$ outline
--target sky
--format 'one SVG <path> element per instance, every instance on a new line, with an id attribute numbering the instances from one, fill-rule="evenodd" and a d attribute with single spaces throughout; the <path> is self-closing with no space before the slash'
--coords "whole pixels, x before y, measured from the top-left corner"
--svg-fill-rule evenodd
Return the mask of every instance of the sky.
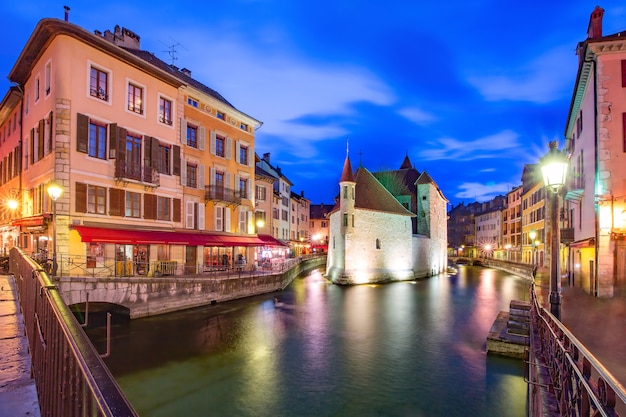
<path id="1" fill-rule="evenodd" d="M 314 204 L 333 202 L 347 151 L 354 169 L 361 165 L 373 172 L 398 168 L 407 154 L 417 171 L 427 171 L 452 205 L 488 200 L 520 185 L 523 165 L 537 163 L 552 140 L 564 145 L 564 131 L 577 70 L 576 44 L 585 40 L 590 15 L 597 4 L 605 10 L 602 32 L 606 35 L 626 30 L 626 4 L 623 0 L 585 1 L 562 0 L 513 2 L 497 0 L 460 1 L 397 0 L 393 2 L 282 0 L 163 1 L 151 0 L 93 2 L 44 0 L 0 1 L 5 41 L 0 51 L 0 97 L 11 87 L 7 76 L 40 18 L 64 18 L 64 5 L 70 6 L 69 21 L 91 31 L 113 30 L 116 25 L 130 29 L 141 37 L 141 49 L 148 50 L 164 61 L 192 71 L 192 77 L 219 92 L 239 110 L 263 123 L 256 133 L 255 150 L 260 156 L 270 152 L 271 164 L 279 166 L 293 184 L 292 192 L 303 193 Z"/>

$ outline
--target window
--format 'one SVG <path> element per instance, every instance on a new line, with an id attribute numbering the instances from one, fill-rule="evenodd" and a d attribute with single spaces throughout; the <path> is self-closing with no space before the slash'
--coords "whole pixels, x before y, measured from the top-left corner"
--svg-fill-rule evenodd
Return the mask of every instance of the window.
<path id="1" fill-rule="evenodd" d="M 187 99 L 188 106 L 189 105 L 196 108 L 198 107 L 198 101 L 196 99 L 189 97 Z"/>
<path id="2" fill-rule="evenodd" d="M 348 215 L 349 214 L 345 213 L 343 215 L 343 226 L 346 227 L 348 226 Z"/>
<path id="3" fill-rule="evenodd" d="M 248 131 L 248 125 L 242 122 L 240 124 L 240 128 L 245 131 Z"/>
<path id="4" fill-rule="evenodd" d="M 108 74 L 100 69 L 91 66 L 90 75 L 90 95 L 94 97 L 104 101 L 108 101 Z"/>
<path id="5" fill-rule="evenodd" d="M 186 184 L 188 187 L 197 188 L 197 175 L 198 169 L 197 165 L 193 164 L 187 163 L 187 184 Z"/>
<path id="6" fill-rule="evenodd" d="M 159 96 L 159 122 L 172 126 L 172 102 L 165 98 Z"/>
<path id="7" fill-rule="evenodd" d="M 187 126 L 187 145 L 194 148 L 198 148 L 198 130 L 197 126 L 196 126 L 189 124 Z"/>
<path id="8" fill-rule="evenodd" d="M 267 200 L 266 199 L 266 188 L 262 186 L 257 185 L 256 188 L 256 200 L 263 201 Z"/>
<path id="9" fill-rule="evenodd" d="M 106 125 L 94 122 L 90 120 L 89 125 L 88 155 L 97 158 L 102 159 L 106 159 L 106 145 L 107 129 Z"/>
<path id="10" fill-rule="evenodd" d="M 129 82 L 128 89 L 128 110 L 135 113 L 139 114 L 143 114 L 143 88 Z"/>
<path id="11" fill-rule="evenodd" d="M 257 211 L 255 214 L 255 223 L 257 227 L 258 228 L 263 227 L 266 223 L 266 212 L 264 211 Z"/>
<path id="12" fill-rule="evenodd" d="M 52 63 L 48 62 L 45 67 L 45 75 L 44 84 L 45 94 L 47 97 L 50 93 L 51 89 L 51 64 Z"/>
<path id="13" fill-rule="evenodd" d="M 158 196 L 157 199 L 157 220 L 163 220 L 170 221 L 170 210 L 171 202 L 170 198 Z"/>
<path id="14" fill-rule="evenodd" d="M 223 137 L 218 135 L 217 137 L 216 135 L 215 149 L 215 153 L 216 155 L 221 157 L 225 157 L 225 138 Z"/>
<path id="15" fill-rule="evenodd" d="M 288 212 L 287 210 L 282 210 L 282 220 L 285 221 L 289 221 L 289 217 Z"/>
<path id="16" fill-rule="evenodd" d="M 159 143 L 157 167 L 158 172 L 162 174 L 171 175 L 171 156 L 170 158 L 171 152 L 171 146 Z"/>
<path id="17" fill-rule="evenodd" d="M 141 194 L 132 192 L 125 192 L 125 217 L 140 218 L 141 212 L 140 201 L 141 203 Z"/>
<path id="18" fill-rule="evenodd" d="M 141 180 L 141 167 L 142 165 L 141 160 L 142 156 L 141 145 L 142 141 L 141 137 L 135 136 L 127 133 L 126 141 L 125 156 L 126 156 L 125 161 L 127 166 L 126 177 L 131 178 L 137 180 Z"/>
<path id="19" fill-rule="evenodd" d="M 35 81 L 35 84 L 34 99 L 36 103 L 39 100 L 40 96 L 40 80 L 38 76 Z"/>
<path id="20" fill-rule="evenodd" d="M 239 185 L 240 197 L 243 198 L 248 198 L 248 191 L 247 193 L 248 187 L 248 179 L 246 178 L 242 178 L 240 177 L 239 181 Z"/>
<path id="21" fill-rule="evenodd" d="M 87 213 L 105 214 L 106 202 L 106 189 L 107 188 L 89 185 L 87 187 Z"/>
<path id="22" fill-rule="evenodd" d="M 240 146 L 239 162 L 243 165 L 248 165 L 248 153 L 249 151 L 247 146 Z"/>
<path id="23" fill-rule="evenodd" d="M 225 120 L 226 118 L 224 113 L 219 111 L 216 111 L 216 116 L 218 119 Z"/>

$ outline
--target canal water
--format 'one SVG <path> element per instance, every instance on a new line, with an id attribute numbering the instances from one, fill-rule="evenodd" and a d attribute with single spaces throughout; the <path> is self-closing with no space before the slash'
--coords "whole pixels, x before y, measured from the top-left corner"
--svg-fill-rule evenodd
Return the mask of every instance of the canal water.
<path id="1" fill-rule="evenodd" d="M 499 311 L 507 310 L 511 299 L 528 299 L 528 281 L 494 269 L 462 265 L 455 275 L 444 274 L 417 282 L 343 287 L 331 284 L 317 271 L 296 279 L 288 288 L 281 292 L 117 324 L 112 329 L 111 354 L 105 361 L 141 417 L 208 416 L 465 416 L 526 416 L 527 386 L 523 379 L 523 361 L 485 354 L 486 336 Z M 105 350 L 105 330 L 98 328 L 87 331 L 101 353 Z"/>

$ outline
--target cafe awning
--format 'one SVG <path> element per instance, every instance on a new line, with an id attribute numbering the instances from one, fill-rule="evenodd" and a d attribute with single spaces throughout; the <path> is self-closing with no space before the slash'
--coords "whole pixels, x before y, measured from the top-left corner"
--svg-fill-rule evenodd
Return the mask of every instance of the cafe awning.
<path id="1" fill-rule="evenodd" d="M 166 244 L 196 246 L 263 246 L 267 243 L 255 236 L 244 236 L 217 234 L 204 232 L 145 230 L 123 229 L 118 229 L 102 227 L 82 226 L 71 226 L 75 230 L 80 234 L 82 242 L 94 242 L 128 244 Z"/>

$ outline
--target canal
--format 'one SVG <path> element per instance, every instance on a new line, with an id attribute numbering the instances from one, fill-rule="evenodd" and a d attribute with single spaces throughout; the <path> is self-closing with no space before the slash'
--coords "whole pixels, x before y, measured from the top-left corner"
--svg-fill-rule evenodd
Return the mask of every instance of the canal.
<path id="1" fill-rule="evenodd" d="M 494 269 L 461 265 L 456 275 L 445 274 L 414 282 L 344 287 L 331 284 L 317 271 L 298 278 L 281 292 L 116 324 L 112 329 L 111 354 L 105 361 L 141 417 L 182 416 L 526 416 L 527 386 L 524 381 L 522 361 L 486 355 L 486 336 L 499 311 L 507 310 L 511 299 L 528 299 L 528 280 Z M 87 331 L 100 352 L 105 352 L 105 330 L 94 328 Z"/>

